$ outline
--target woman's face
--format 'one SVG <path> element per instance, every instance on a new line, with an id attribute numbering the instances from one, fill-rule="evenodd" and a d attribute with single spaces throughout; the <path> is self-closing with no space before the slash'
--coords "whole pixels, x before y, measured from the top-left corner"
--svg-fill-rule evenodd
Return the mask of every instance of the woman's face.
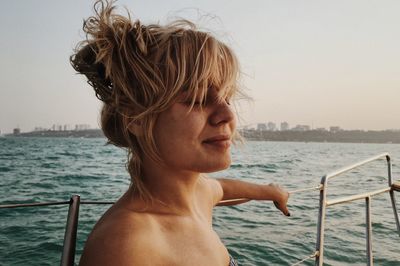
<path id="1" fill-rule="evenodd" d="M 192 110 L 190 110 L 190 106 L 191 102 L 185 102 L 186 95 L 183 94 L 179 96 L 177 102 L 172 105 L 169 109 L 161 113 L 156 121 L 154 134 L 157 147 L 165 164 L 171 169 L 204 173 L 216 171 L 228 168 L 231 162 L 230 149 L 232 137 L 236 126 L 236 117 L 232 111 L 228 101 L 219 101 L 216 89 L 209 89 L 205 105 L 202 108 L 197 101 Z"/>

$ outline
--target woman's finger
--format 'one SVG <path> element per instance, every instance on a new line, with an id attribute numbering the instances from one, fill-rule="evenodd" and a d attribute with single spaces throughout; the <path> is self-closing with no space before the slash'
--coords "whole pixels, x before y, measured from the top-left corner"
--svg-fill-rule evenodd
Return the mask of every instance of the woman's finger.
<path id="1" fill-rule="evenodd" d="M 285 207 L 284 205 L 283 209 L 277 201 L 273 201 L 274 204 L 277 209 L 281 210 L 282 213 L 286 216 L 291 216 L 289 211 L 286 205 Z"/>

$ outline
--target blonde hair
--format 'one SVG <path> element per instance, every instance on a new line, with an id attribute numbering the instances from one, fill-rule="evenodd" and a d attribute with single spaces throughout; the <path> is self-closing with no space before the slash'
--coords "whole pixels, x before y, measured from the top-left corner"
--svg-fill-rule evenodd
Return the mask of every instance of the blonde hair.
<path id="1" fill-rule="evenodd" d="M 221 99 L 230 98 L 239 92 L 237 84 L 239 72 L 239 68 L 237 60 L 231 49 L 208 33 L 197 30 L 194 24 L 186 20 L 179 20 L 164 26 L 154 24 L 150 25 L 142 25 L 139 20 L 132 21 L 130 14 L 125 17 L 114 12 L 115 8 L 112 1 L 96 1 L 94 8 L 95 15 L 90 17 L 84 21 L 83 30 L 86 34 L 86 39 L 79 44 L 70 59 L 73 68 L 78 72 L 86 76 L 89 84 L 93 87 L 96 95 L 103 103 L 101 114 L 101 127 L 109 143 L 128 149 L 127 169 L 131 177 L 131 185 L 142 198 L 153 199 L 144 185 L 141 174 L 141 160 L 144 155 L 158 162 L 162 162 L 154 140 L 153 129 L 158 115 L 172 105 L 180 93 L 186 91 L 193 108 L 195 101 L 205 101 L 209 87 L 215 87 L 219 92 Z M 144 133 L 136 136 L 129 129 L 130 123 L 139 123 Z"/>

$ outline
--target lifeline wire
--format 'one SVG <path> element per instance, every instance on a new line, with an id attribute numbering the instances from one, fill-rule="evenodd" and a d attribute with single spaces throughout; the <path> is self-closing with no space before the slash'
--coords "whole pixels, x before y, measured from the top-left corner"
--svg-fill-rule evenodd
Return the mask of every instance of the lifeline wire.
<path id="1" fill-rule="evenodd" d="M 290 194 L 303 192 L 307 191 L 316 190 L 320 190 L 324 187 L 323 186 L 321 183 L 319 186 L 308 188 L 294 190 L 287 192 Z"/>
<path id="2" fill-rule="evenodd" d="M 315 257 L 319 255 L 319 253 L 317 250 L 315 253 L 303 259 L 302 260 L 295 263 L 290 266 L 295 266 L 299 265 L 305 261 L 309 259 L 315 258 Z"/>
<path id="3" fill-rule="evenodd" d="M 217 205 L 226 205 L 236 203 L 243 203 L 248 201 L 251 199 L 243 198 L 239 198 L 237 199 L 232 199 L 224 200 L 220 201 Z M 324 187 L 323 186 L 321 183 L 320 185 L 313 187 L 300 189 L 289 191 L 287 192 L 290 194 L 300 193 L 303 192 L 315 190 L 320 190 Z"/>

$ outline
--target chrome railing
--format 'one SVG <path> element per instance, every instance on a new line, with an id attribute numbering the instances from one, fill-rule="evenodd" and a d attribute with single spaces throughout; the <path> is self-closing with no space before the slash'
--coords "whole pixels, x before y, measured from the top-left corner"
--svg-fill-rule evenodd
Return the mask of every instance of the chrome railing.
<path id="1" fill-rule="evenodd" d="M 75 261 L 76 242 L 77 238 L 77 233 L 79 213 L 79 208 L 81 204 L 113 204 L 113 201 L 81 201 L 79 195 L 72 195 L 69 201 L 50 202 L 34 203 L 10 204 L 0 205 L 0 209 L 12 208 L 33 207 L 47 206 L 62 205 L 69 205 L 67 220 L 64 237 L 63 246 L 63 250 L 61 256 L 60 266 L 73 266 Z"/>
<path id="2" fill-rule="evenodd" d="M 397 230 L 400 236 L 400 228 L 399 217 L 397 211 L 395 197 L 393 191 L 400 191 L 400 184 L 392 182 L 392 169 L 389 153 L 384 153 L 346 167 L 326 175 L 322 177 L 321 181 L 320 196 L 319 211 L 316 247 L 315 265 L 319 266 L 323 265 L 324 241 L 325 221 L 326 209 L 331 206 L 361 199 L 365 199 L 366 205 L 366 230 L 367 264 L 369 266 L 373 266 L 372 243 L 371 202 L 372 196 L 388 192 L 390 193 L 391 201 L 397 227 Z M 328 182 L 329 180 L 349 171 L 369 163 L 384 158 L 387 160 L 388 174 L 388 186 L 381 189 L 332 200 L 327 200 L 327 194 Z"/>

